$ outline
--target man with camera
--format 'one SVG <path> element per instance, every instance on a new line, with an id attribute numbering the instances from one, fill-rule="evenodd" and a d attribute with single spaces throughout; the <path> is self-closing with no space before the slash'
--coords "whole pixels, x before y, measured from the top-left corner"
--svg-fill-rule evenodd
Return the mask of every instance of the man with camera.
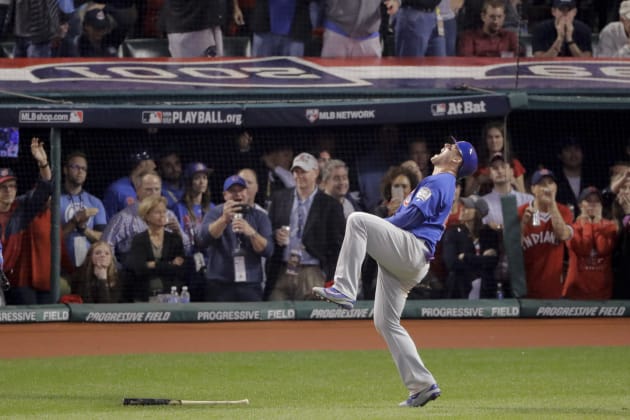
<path id="1" fill-rule="evenodd" d="M 248 206 L 248 192 L 246 180 L 237 175 L 231 175 L 225 181 L 223 187 L 224 203 L 213 208 L 204 216 L 199 234 L 200 244 L 207 249 L 207 260 L 205 300 L 229 302 L 242 301 L 261 301 L 263 296 L 263 272 L 262 259 L 271 257 L 273 250 L 272 232 L 269 217 L 262 211 Z"/>

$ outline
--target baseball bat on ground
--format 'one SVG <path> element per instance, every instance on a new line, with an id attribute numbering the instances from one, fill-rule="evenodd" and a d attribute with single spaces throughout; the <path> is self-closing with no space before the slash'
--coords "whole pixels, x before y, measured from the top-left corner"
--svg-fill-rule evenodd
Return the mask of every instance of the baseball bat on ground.
<path id="1" fill-rule="evenodd" d="M 211 406 L 224 405 L 249 405 L 249 399 L 221 401 L 209 401 L 169 399 L 147 398 L 123 398 L 123 405 L 134 405 L 138 406 L 157 405 L 207 405 Z"/>

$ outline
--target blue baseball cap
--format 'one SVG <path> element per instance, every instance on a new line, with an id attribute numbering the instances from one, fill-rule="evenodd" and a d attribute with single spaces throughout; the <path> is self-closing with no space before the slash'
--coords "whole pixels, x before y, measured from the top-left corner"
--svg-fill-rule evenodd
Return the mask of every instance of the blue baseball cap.
<path id="1" fill-rule="evenodd" d="M 187 178 L 193 178 L 193 176 L 197 173 L 206 173 L 208 176 L 213 170 L 207 167 L 208 166 L 201 162 L 192 162 L 187 165 L 184 172 L 184 177 Z"/>
<path id="2" fill-rule="evenodd" d="M 538 170 L 534 172 L 530 180 L 530 184 L 532 185 L 536 185 L 541 182 L 541 181 L 544 177 L 548 177 L 550 178 L 555 182 L 556 182 L 556 178 L 553 172 L 548 169 L 544 168 Z"/>
<path id="3" fill-rule="evenodd" d="M 472 144 L 466 141 L 459 141 L 452 136 L 451 135 L 451 139 L 458 149 L 462 157 L 462 163 L 458 171 L 457 177 L 461 178 L 472 175 L 477 171 L 478 161 L 478 157 L 475 149 Z"/>
<path id="4" fill-rule="evenodd" d="M 241 177 L 237 175 L 232 175 L 227 178 L 224 182 L 223 188 L 223 192 L 229 190 L 232 186 L 237 185 L 239 185 L 245 188 L 247 188 L 247 184 L 245 180 Z"/>

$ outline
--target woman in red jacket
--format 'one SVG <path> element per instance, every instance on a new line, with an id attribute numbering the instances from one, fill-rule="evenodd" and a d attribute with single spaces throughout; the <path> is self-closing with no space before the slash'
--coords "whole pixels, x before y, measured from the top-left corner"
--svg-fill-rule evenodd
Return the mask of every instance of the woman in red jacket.
<path id="1" fill-rule="evenodd" d="M 602 218 L 602 194 L 596 187 L 587 187 L 581 193 L 578 200 L 580 209 L 580 213 L 573 224 L 574 236 L 566 242 L 569 252 L 569 267 L 563 287 L 562 296 L 566 298 L 585 300 L 606 300 L 612 298 L 613 283 L 612 256 L 617 236 L 618 226 L 614 221 Z"/>

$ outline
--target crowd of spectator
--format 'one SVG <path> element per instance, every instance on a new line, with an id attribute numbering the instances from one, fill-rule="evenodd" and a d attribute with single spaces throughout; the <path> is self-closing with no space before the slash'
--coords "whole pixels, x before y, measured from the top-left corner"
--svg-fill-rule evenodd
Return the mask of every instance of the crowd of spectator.
<path id="1" fill-rule="evenodd" d="M 630 1 L 554 0 L 334 0 L 287 1 L 251 0 L 37 0 L 26 1 L 2 0 L 0 4 L 0 25 L 4 39 L 14 42 L 13 57 L 117 57 L 124 41 L 136 38 L 164 38 L 170 57 L 211 57 L 246 53 L 245 49 L 226 51 L 225 40 L 236 36 L 251 40 L 251 56 L 319 56 L 332 58 L 398 56 L 402 57 L 447 56 L 510 57 L 529 55 L 540 57 L 573 56 L 625 57 L 629 55 Z"/>
<path id="2" fill-rule="evenodd" d="M 154 300 L 173 286 L 188 286 L 194 301 L 311 300 L 311 289 L 331 282 L 349 214 L 362 210 L 386 219 L 394 215 L 431 168 L 430 157 L 441 140 L 410 136 L 393 124 L 374 128 L 373 147 L 358 154 L 353 162 L 339 160 L 331 133 L 312 143 L 313 148 L 296 153 L 288 144 L 271 147 L 259 156 L 260 167 L 235 166 L 222 184 L 222 197 L 210 199 L 209 180 L 215 170 L 200 161 L 184 162 L 176 148 L 166 146 L 156 154 L 143 147 L 129 156 L 129 177 L 113 181 L 101 198 L 85 190 L 90 158 L 83 151 L 71 151 L 64 157 L 60 215 L 63 294 L 85 302 L 141 302 Z M 482 129 L 477 145 L 481 161 L 474 175 L 459 180 L 452 209 L 426 279 L 411 294 L 412 298 L 476 299 L 512 296 L 509 261 L 504 248 L 504 218 L 506 210 L 519 218 L 528 298 L 630 299 L 628 248 L 630 237 L 630 154 L 610 166 L 608 177 L 604 167 L 586 164 L 579 139 L 569 135 L 557 144 L 557 166 L 525 168 L 512 151 L 503 121 L 489 121 Z M 5 296 L 9 304 L 51 303 L 51 214 L 52 174 L 44 145 L 34 137 L 30 148 L 41 174 L 33 189 L 18 196 L 16 175 L 10 168 L 0 168 L 0 222 L 5 272 L 11 285 Z M 377 275 L 373 259 L 366 257 L 361 274 L 359 298 L 373 299 Z M 391 147 L 387 156 L 381 155 L 387 166 L 360 166 L 382 154 L 386 143 Z M 506 209 L 505 197 L 514 197 L 514 208 Z M 376 199 L 368 193 L 375 184 L 379 189 Z M 104 205 L 106 197 L 116 197 L 111 206 Z M 246 133 L 250 148 L 255 136 Z M 359 182 L 366 175 L 370 181 Z"/>

